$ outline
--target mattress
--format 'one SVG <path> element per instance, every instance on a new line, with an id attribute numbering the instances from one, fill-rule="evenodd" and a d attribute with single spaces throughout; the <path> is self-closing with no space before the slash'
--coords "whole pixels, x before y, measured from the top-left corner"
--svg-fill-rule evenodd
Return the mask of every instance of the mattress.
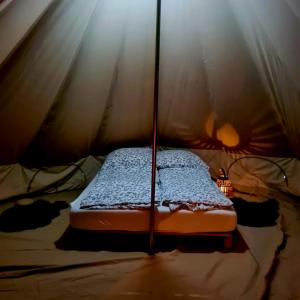
<path id="1" fill-rule="evenodd" d="M 195 212 L 183 209 L 172 212 L 169 207 L 163 206 L 157 206 L 155 210 L 155 231 L 160 233 L 179 234 L 192 234 L 214 232 L 231 232 L 236 228 L 237 220 L 237 215 L 233 208 L 208 210 L 204 211 L 199 210 Z M 133 232 L 145 232 L 149 231 L 149 215 L 150 213 L 148 209 L 139 210 L 131 209 L 116 209 L 92 210 L 80 208 L 81 201 L 87 196 L 95 183 L 96 177 L 76 200 L 71 203 L 70 216 L 70 226 L 77 229 L 104 231 Z"/>

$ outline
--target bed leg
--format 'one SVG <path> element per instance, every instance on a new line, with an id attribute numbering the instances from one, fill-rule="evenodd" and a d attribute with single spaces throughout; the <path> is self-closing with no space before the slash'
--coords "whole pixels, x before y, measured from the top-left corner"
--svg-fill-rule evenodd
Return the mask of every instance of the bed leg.
<path id="1" fill-rule="evenodd" d="M 228 250 L 232 248 L 233 240 L 233 239 L 232 235 L 229 235 L 225 237 L 224 240 L 224 248 Z"/>

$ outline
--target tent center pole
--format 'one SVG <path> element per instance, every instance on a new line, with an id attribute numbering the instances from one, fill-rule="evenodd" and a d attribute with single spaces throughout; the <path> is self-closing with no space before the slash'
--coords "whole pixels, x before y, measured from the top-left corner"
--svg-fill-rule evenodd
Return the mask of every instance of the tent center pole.
<path id="1" fill-rule="evenodd" d="M 149 247 L 149 252 L 151 255 L 154 254 L 154 242 L 155 220 L 155 194 L 156 172 L 156 163 L 157 141 L 157 122 L 158 108 L 159 86 L 159 75 L 160 53 L 160 36 L 161 14 L 161 0 L 157 0 L 156 15 L 156 33 L 155 56 L 154 90 L 153 113 L 153 121 L 152 144 L 152 165 L 151 188 L 151 196 L 150 219 L 150 223 L 149 221 L 150 226 Z"/>

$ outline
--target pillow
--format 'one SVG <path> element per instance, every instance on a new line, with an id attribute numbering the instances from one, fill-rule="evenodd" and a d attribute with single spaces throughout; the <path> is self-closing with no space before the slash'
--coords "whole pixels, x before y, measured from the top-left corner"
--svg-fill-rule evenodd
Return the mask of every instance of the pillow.
<path id="1" fill-rule="evenodd" d="M 203 161 L 195 154 L 189 151 L 185 150 L 166 150 L 162 151 L 157 152 L 157 168 L 160 169 L 167 168 L 186 167 L 199 168 L 204 168 L 208 171 L 208 167 L 207 164 Z"/>
<path id="2" fill-rule="evenodd" d="M 151 168 L 151 148 L 147 148 L 146 147 L 142 148 L 124 148 L 118 149 L 110 153 L 107 157 L 105 161 L 103 166 L 104 168 L 125 167 L 133 167 L 150 166 Z"/>

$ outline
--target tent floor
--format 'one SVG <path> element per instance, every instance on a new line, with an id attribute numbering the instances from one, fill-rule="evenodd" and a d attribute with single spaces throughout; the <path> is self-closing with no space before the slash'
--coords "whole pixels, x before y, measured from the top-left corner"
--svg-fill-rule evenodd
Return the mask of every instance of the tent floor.
<path id="1" fill-rule="evenodd" d="M 280 217 L 275 225 L 259 227 L 239 225 L 235 243 L 231 250 L 225 250 L 220 239 L 201 238 L 160 236 L 156 237 L 157 253 L 151 257 L 142 249 L 147 247 L 147 239 L 143 238 L 130 240 L 115 236 L 108 244 L 104 236 L 96 238 L 92 235 L 85 238 L 69 229 L 69 208 L 60 207 L 57 214 L 55 202 L 62 201 L 69 203 L 77 197 L 79 193 L 74 191 L 40 197 L 55 208 L 47 221 L 35 228 L 13 228 L 9 231 L 0 231 L 0 299 L 170 299 L 190 299 L 194 298 L 205 299 L 260 299 L 264 294 L 274 300 L 298 298 L 300 292 L 296 280 L 300 273 L 298 253 L 300 239 L 298 234 L 300 226 L 298 215 L 300 209 L 291 202 L 280 202 L 280 211 L 284 213 L 285 225 L 287 236 L 285 248 L 278 252 L 278 248 L 282 243 L 284 235 L 281 230 Z M 14 206 L 13 202 L 0 205 L 1 212 Z"/>

